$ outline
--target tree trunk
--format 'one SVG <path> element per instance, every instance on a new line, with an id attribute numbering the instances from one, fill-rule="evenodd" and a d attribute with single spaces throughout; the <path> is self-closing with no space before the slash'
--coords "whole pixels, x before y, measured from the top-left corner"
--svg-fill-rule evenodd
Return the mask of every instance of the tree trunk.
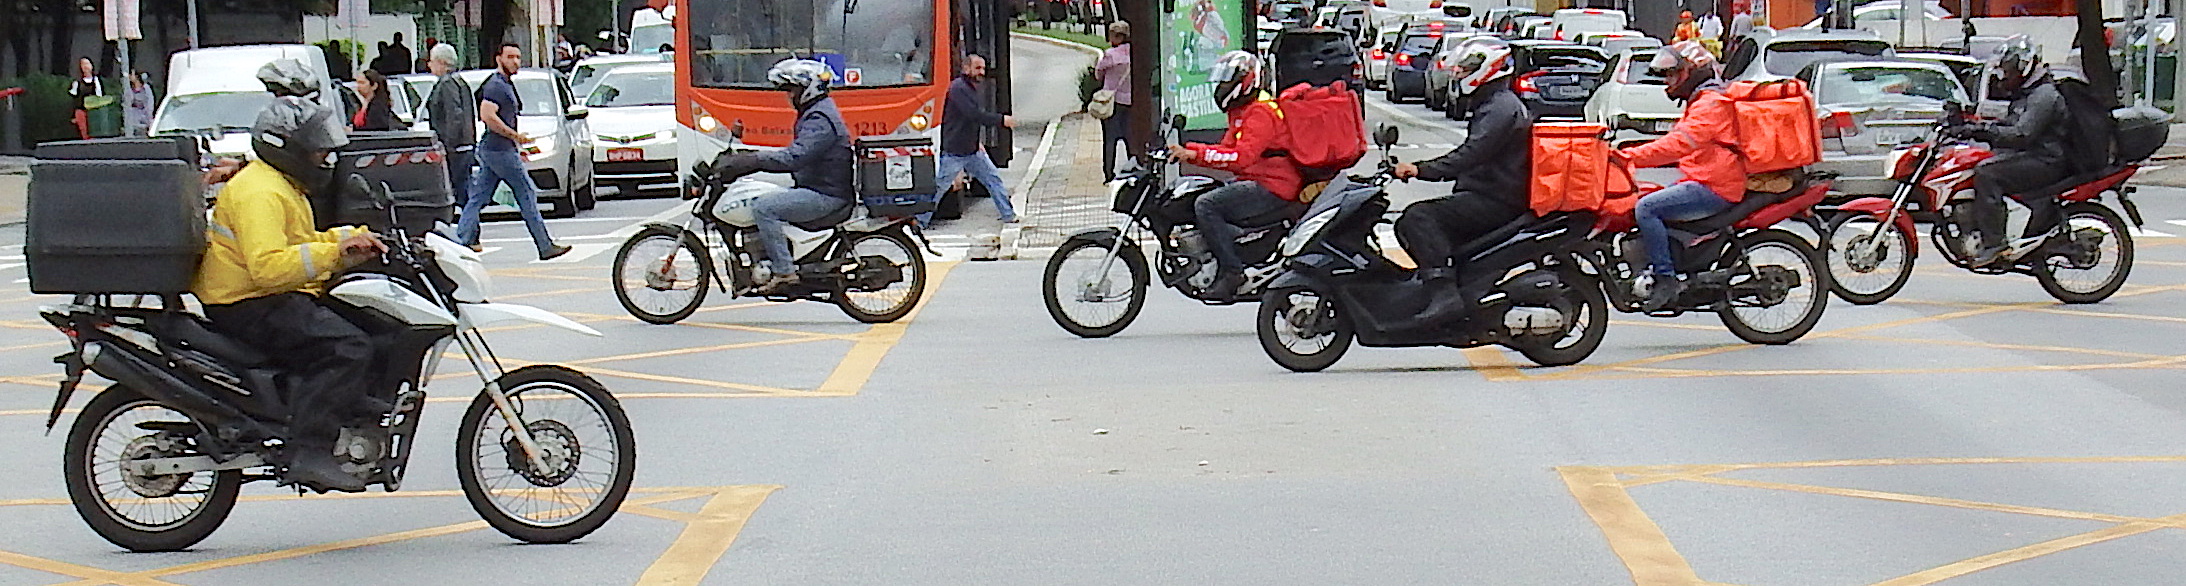
<path id="1" fill-rule="evenodd" d="M 2078 31 L 2076 44 L 2081 50 L 2081 67 L 2096 95 L 2102 98 L 2107 106 L 2114 107 L 2118 106 L 2119 77 L 2111 62 L 2104 27 L 2101 0 L 2076 0 Z"/>

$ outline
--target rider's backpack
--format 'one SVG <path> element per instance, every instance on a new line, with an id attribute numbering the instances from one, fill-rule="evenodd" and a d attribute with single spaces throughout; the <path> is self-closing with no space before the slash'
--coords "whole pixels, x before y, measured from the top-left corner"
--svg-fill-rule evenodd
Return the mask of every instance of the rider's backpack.
<path id="1" fill-rule="evenodd" d="M 1350 90 L 1346 82 L 1338 81 L 1325 87 L 1304 83 L 1294 85 L 1277 96 L 1275 105 L 1285 130 L 1283 149 L 1311 181 L 1331 178 L 1354 165 L 1364 157 L 1368 149 L 1362 103 L 1358 93 Z"/>
<path id="2" fill-rule="evenodd" d="M 1614 181 L 1609 159 L 1610 145 L 1602 138 L 1608 127 L 1597 123 L 1535 122 L 1532 127 L 1531 146 L 1531 174 L 1528 187 L 1530 207 L 1536 215 L 1573 211 L 1590 211 L 1599 209 L 1614 185 L 1624 183 L 1621 177 Z"/>
<path id="3" fill-rule="evenodd" d="M 2063 99 L 2067 114 L 2064 126 L 2066 162 L 2074 174 L 2096 172 L 2107 168 L 2111 163 L 2116 148 L 2117 126 L 2111 115 L 2111 110 L 2100 97 L 2085 81 L 2072 77 L 2059 76 L 2053 82 Z"/>
<path id="4" fill-rule="evenodd" d="M 1740 140 L 1735 149 L 1744 159 L 1747 173 L 1756 174 L 1787 170 L 1821 162 L 1821 134 L 1816 107 L 1805 83 L 1796 79 L 1733 82 L 1721 91 L 1731 100 L 1735 114 L 1734 118 Z"/>

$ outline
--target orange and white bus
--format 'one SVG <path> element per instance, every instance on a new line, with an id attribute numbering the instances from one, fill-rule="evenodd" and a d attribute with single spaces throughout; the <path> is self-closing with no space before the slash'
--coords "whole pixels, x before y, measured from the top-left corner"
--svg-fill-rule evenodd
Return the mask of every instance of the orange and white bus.
<path id="1" fill-rule="evenodd" d="M 772 87 L 764 77 L 774 63 L 795 56 L 829 63 L 840 79 L 831 94 L 855 136 L 925 136 L 938 145 L 938 124 L 958 52 L 954 8 L 965 0 L 675 0 L 669 14 L 676 31 L 679 169 L 687 169 L 718 154 L 731 141 L 731 129 L 741 124 L 743 144 L 760 147 L 785 147 L 792 138 L 795 112 L 785 93 Z"/>

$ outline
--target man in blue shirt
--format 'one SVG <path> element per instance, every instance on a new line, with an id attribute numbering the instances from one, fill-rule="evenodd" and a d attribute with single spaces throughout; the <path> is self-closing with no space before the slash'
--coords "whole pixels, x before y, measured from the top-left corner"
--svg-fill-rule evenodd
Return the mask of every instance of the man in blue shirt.
<path id="1" fill-rule="evenodd" d="M 1013 116 L 992 112 L 980 92 L 980 82 L 985 78 L 987 67 L 985 57 L 971 53 L 966 58 L 961 75 L 952 83 L 945 99 L 942 123 L 941 155 L 937 163 L 937 183 L 941 191 L 933 198 L 937 201 L 953 184 L 959 172 L 969 174 L 970 178 L 983 184 L 991 196 L 1003 222 L 1015 224 L 1018 220 L 997 168 L 983 148 L 981 133 L 986 128 L 1014 128 L 1017 122 Z M 922 226 L 930 218 L 929 213 L 920 215 Z"/>
<path id="2" fill-rule="evenodd" d="M 753 172 L 791 173 L 794 187 L 759 199 L 752 206 L 766 261 L 769 276 L 756 290 L 763 295 L 785 294 L 799 287 L 798 268 L 784 227 L 789 224 L 817 221 L 851 206 L 855 198 L 851 135 L 828 91 L 834 79 L 833 71 L 821 62 L 794 58 L 777 62 L 766 75 L 771 84 L 786 92 L 798 113 L 792 143 L 783 149 L 757 153 L 724 153 L 716 163 L 716 174 L 728 178 L 737 178 Z"/>
<path id="3" fill-rule="evenodd" d="M 497 71 L 488 77 L 479 90 L 479 117 L 488 132 L 475 149 L 478 167 L 467 192 L 472 195 L 465 203 L 464 212 L 458 227 L 458 240 L 476 249 L 479 245 L 479 216 L 499 183 L 507 183 L 536 246 L 539 260 L 553 259 L 569 252 L 570 247 L 553 243 L 538 209 L 536 188 L 529 179 L 519 147 L 535 140 L 516 129 L 521 103 L 511 78 L 522 66 L 522 48 L 514 43 L 504 43 L 496 57 Z"/>

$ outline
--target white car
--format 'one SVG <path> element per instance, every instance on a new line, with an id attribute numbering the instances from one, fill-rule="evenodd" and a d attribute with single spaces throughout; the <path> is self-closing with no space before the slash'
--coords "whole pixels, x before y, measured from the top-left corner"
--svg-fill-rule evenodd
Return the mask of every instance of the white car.
<path id="1" fill-rule="evenodd" d="M 1875 0 L 1856 6 L 1852 11 L 1854 29 L 1870 29 L 1879 21 L 1898 21 L 1902 12 L 1902 3 L 1898 0 Z M 1943 20 L 1957 18 L 1945 8 L 1940 0 L 1927 0 L 1923 14 L 1926 20 Z M 1800 27 L 1819 30 L 1831 15 L 1826 12 Z"/>
<path id="2" fill-rule="evenodd" d="M 248 45 L 189 50 L 175 53 L 169 59 L 169 86 L 152 119 L 151 131 L 154 136 L 201 135 L 211 139 L 211 155 L 241 156 L 249 151 L 249 129 L 273 96 L 256 77 L 257 69 L 278 59 L 297 59 L 323 80 L 318 101 L 339 111 L 347 111 L 340 97 L 341 86 L 330 77 L 322 49 L 307 45 Z"/>
<path id="3" fill-rule="evenodd" d="M 398 85 L 406 86 L 416 99 L 404 113 L 398 105 L 398 115 L 403 115 L 408 122 L 412 131 L 431 131 L 431 127 L 424 115 L 426 101 L 430 99 L 438 77 L 428 73 L 407 74 L 389 77 L 390 85 Z"/>
<path id="4" fill-rule="evenodd" d="M 675 67 L 671 62 L 618 67 L 602 76 L 585 100 L 585 105 L 591 112 L 589 122 L 596 139 L 593 157 L 596 184 L 612 186 L 615 195 L 629 197 L 649 192 L 672 196 L 678 186 L 674 81 Z"/>
<path id="5" fill-rule="evenodd" d="M 636 54 L 611 54 L 599 55 L 579 61 L 569 73 L 569 84 L 574 95 L 581 96 L 589 95 L 592 90 L 599 82 L 603 74 L 615 68 L 638 64 L 650 64 L 670 62 L 669 55 L 658 53 L 640 53 Z"/>
<path id="6" fill-rule="evenodd" d="M 1667 133 L 1682 113 L 1682 108 L 1668 97 L 1666 79 L 1649 73 L 1648 63 L 1657 53 L 1657 49 L 1636 49 L 1612 57 L 1605 80 L 1582 108 L 1582 116 L 1586 121 L 1607 124 L 1612 131 L 1629 131 L 1658 136 Z"/>
<path id="7" fill-rule="evenodd" d="M 1615 31 L 1611 32 L 1602 32 L 1582 33 L 1577 40 L 1580 44 L 1599 47 L 1612 56 L 1636 49 L 1650 49 L 1664 46 L 1662 41 L 1635 31 Z"/>
<path id="8" fill-rule="evenodd" d="M 1579 35 L 1586 33 L 1621 31 L 1628 29 L 1629 20 L 1625 12 L 1620 10 L 1588 8 L 1558 9 L 1551 14 L 1550 21 L 1553 28 L 1551 39 L 1577 41 Z"/>
<path id="9" fill-rule="evenodd" d="M 527 68 L 512 76 L 521 102 L 516 131 L 534 137 L 535 142 L 523 148 L 526 169 L 536 188 L 539 202 L 547 208 L 541 212 L 550 217 L 574 217 L 580 210 L 592 208 L 596 202 L 594 190 L 594 136 L 588 125 L 589 111 L 573 99 L 562 76 L 555 70 Z M 458 73 L 475 91 L 482 88 L 493 70 L 474 70 Z M 487 134 L 482 123 L 478 123 L 478 133 L 482 140 Z M 490 212 L 506 211 L 510 208 L 489 208 Z M 508 190 L 504 184 L 498 191 Z M 430 118 L 421 111 L 421 118 Z"/>
<path id="10" fill-rule="evenodd" d="M 1389 27 L 1383 31 L 1375 44 L 1365 52 L 1364 79 L 1370 89 L 1379 89 L 1386 85 L 1389 78 L 1390 64 L 1402 31 L 1402 27 Z"/>

